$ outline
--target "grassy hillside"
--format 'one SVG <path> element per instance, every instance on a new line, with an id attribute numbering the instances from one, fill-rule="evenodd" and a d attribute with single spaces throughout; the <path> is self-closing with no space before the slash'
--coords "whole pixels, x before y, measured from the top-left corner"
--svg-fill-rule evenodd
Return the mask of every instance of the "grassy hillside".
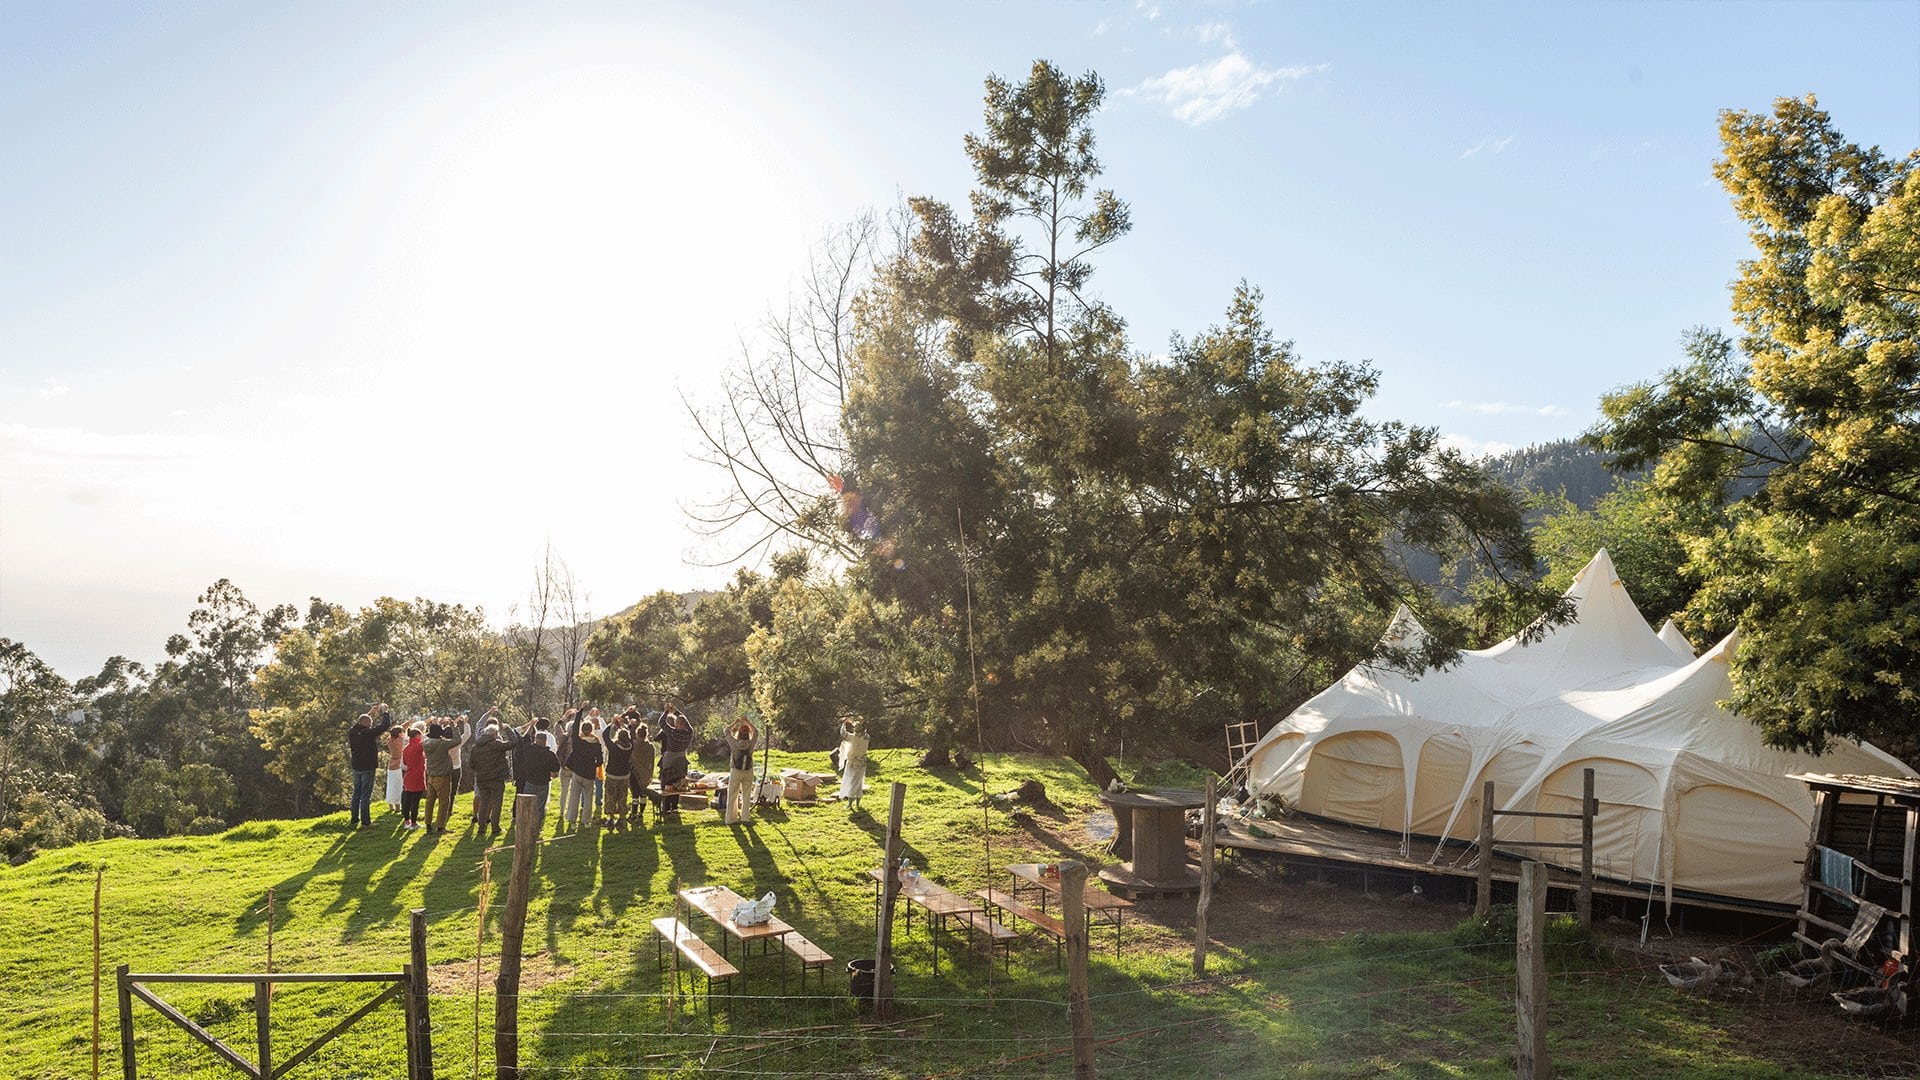
<path id="1" fill-rule="evenodd" d="M 902 1025 L 867 1024 L 845 995 L 845 976 L 782 996 L 770 969 L 751 967 L 746 997 L 709 1019 L 693 1001 L 670 1014 L 646 921 L 672 909 L 672 883 L 723 883 L 748 896 L 774 890 L 779 914 L 842 960 L 873 953 L 868 879 L 884 829 L 884 794 L 871 795 L 860 816 L 832 804 L 770 812 L 744 829 L 689 810 L 683 824 L 631 834 L 584 833 L 543 847 L 529 919 L 521 1057 L 537 1075 L 632 1076 L 681 1074 L 1067 1076 L 1065 986 L 1048 944 L 1017 948 L 1010 977 L 950 940 L 937 977 L 924 924 L 898 936 Z M 257 971 L 265 962 L 273 890 L 273 964 L 280 970 L 396 970 L 405 958 L 407 910 L 427 909 L 438 1074 L 474 1076 L 474 956 L 483 845 L 459 834 L 437 839 L 395 831 L 381 810 L 372 829 L 348 832 L 344 817 L 247 825 L 219 837 L 95 843 L 0 872 L 0 1002 L 6 1003 L 6 1075 L 60 1078 L 89 1076 L 91 902 L 95 869 L 104 868 L 102 1075 L 119 1076 L 112 967 L 125 962 L 138 971 Z M 1213 983 L 1183 986 L 1190 972 L 1191 901 L 1143 901 L 1116 956 L 1110 929 L 1096 931 L 1092 1000 L 1103 1076 L 1189 1075 L 1511 1076 L 1510 960 L 1498 950 L 1463 947 L 1445 932 L 1460 916 L 1451 904 L 1405 902 L 1232 871 L 1215 903 Z M 1864 1076 L 1912 1058 L 1907 1043 L 1800 1005 L 1714 1000 L 1674 994 L 1647 967 L 1574 952 L 1561 956 L 1554 981 L 1554 1047 L 1562 1076 Z M 876 753 L 869 784 L 908 783 L 907 853 L 918 867 L 960 891 L 1003 881 L 1005 863 L 1099 854 L 1083 826 L 1097 799 L 1068 763 L 1031 757 L 990 757 L 986 787 L 1003 792 L 1029 776 L 1044 781 L 1058 808 L 1021 816 L 993 810 L 988 855 L 976 771 L 923 773 L 906 750 Z M 385 1006 L 293 1076 L 395 1077 L 403 1060 L 400 1010 Z M 355 1009 L 368 990 L 287 986 L 274 999 L 276 1042 L 283 1056 Z M 233 1075 L 144 1006 L 135 1008 L 142 1076 Z M 250 989 L 163 987 L 167 998 L 244 1052 L 254 1044 Z M 492 964 L 510 852 L 493 855 L 497 882 L 483 954 L 479 1064 L 491 1076 Z M 713 924 L 690 916 L 694 929 L 718 943 Z M 784 761 L 820 769 L 819 754 Z"/>

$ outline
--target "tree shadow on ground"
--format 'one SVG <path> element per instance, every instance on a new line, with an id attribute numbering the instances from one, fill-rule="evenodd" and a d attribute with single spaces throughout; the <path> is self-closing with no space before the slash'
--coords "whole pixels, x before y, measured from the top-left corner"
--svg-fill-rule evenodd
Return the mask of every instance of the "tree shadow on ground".
<path id="1" fill-rule="evenodd" d="M 1016 815 L 1011 818 L 1026 834 L 1043 847 L 1076 860 L 1087 861 L 1091 870 L 1098 871 L 1101 861 L 1096 858 L 1090 859 L 1081 851 L 1060 838 L 1055 832 L 1039 823 L 1030 815 Z"/>
<path id="2" fill-rule="evenodd" d="M 596 828 L 552 837 L 544 849 L 536 871 L 544 888 L 537 888 L 538 894 L 547 898 L 545 927 L 547 951 L 558 959 L 572 960 L 561 947 L 561 931 L 571 931 L 585 910 L 590 910 L 599 885 L 601 858 Z"/>
<path id="3" fill-rule="evenodd" d="M 417 874 L 433 847 L 423 835 L 397 828 L 349 829 L 342 817 L 338 837 L 306 868 L 274 884 L 275 922 L 286 926 L 292 902 L 314 881 L 339 874 L 339 883 L 321 910 L 327 916 L 346 912 L 341 942 L 359 941 L 370 928 L 388 926 L 401 911 L 400 894 Z M 235 935 L 247 935 L 265 926 L 268 914 L 264 903 L 237 912 L 234 922 Z"/>

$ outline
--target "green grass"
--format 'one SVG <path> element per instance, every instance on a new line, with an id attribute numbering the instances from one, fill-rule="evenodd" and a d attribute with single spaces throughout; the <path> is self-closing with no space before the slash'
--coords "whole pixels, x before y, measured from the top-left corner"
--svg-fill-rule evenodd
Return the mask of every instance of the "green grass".
<path id="1" fill-rule="evenodd" d="M 936 977 L 925 927 L 896 935 L 902 1025 L 875 1028 L 847 1000 L 844 975 L 782 998 L 770 968 L 750 967 L 749 995 L 709 1019 L 692 1000 L 670 1016 L 647 920 L 673 910 L 673 884 L 724 883 L 745 896 L 776 892 L 779 914 L 841 960 L 873 954 L 871 891 L 864 872 L 879 860 L 889 780 L 909 785 L 904 850 L 919 868 L 960 892 L 1002 881 L 1006 863 L 1100 855 L 1068 845 L 1098 800 L 1073 765 L 1052 758 L 990 756 L 987 788 L 1000 792 L 1031 776 L 1045 783 L 1058 809 L 982 816 L 979 772 L 922 772 L 907 749 L 875 754 L 863 813 L 830 804 L 770 812 L 741 829 L 689 809 L 680 825 L 625 834 L 587 832 L 543 847 L 528 916 L 521 1049 L 533 1075 L 633 1076 L 722 1071 L 770 1074 L 1068 1076 L 1066 986 L 1048 943 L 1022 943 L 1008 976 L 950 940 Z M 89 1076 L 91 907 L 95 868 L 104 869 L 102 1075 L 119 1075 L 113 965 L 144 971 L 259 971 L 266 960 L 269 888 L 273 894 L 273 961 L 278 970 L 396 970 L 405 961 L 408 910 L 427 910 L 438 1074 L 455 1078 L 475 1073 L 472 974 L 483 846 L 473 838 L 397 833 L 380 810 L 373 829 L 348 832 L 344 817 L 245 825 L 218 837 L 106 842 L 60 851 L 0 873 L 0 987 L 9 1077 Z M 1144 904 L 1116 957 L 1109 929 L 1096 930 L 1091 987 L 1102 1077 L 1241 1075 L 1491 1077 L 1512 1075 L 1511 954 L 1459 945 L 1445 933 L 1352 933 L 1333 939 L 1292 934 L 1285 919 L 1216 918 L 1211 984 L 1190 986 L 1190 904 Z M 1729 1003 L 1677 995 L 1638 976 L 1595 974 L 1610 964 L 1569 952 L 1553 982 L 1552 1044 L 1560 1076 L 1796 1077 L 1826 1075 L 1744 1043 L 1738 1034 L 1752 1017 Z M 293 1075 L 319 1077 L 393 1077 L 403 1056 L 400 1011 L 389 1005 L 366 1019 Z M 275 1042 L 282 1057 L 350 1012 L 372 992 L 362 988 L 283 986 L 274 999 Z M 143 1005 L 135 1009 L 141 1075 L 226 1077 L 233 1073 Z M 246 1054 L 254 1044 L 250 988 L 165 986 L 162 995 Z M 491 1076 L 492 972 L 511 853 L 494 854 L 482 990 L 480 1065 Z M 774 756 L 774 763 L 823 768 L 820 756 Z M 717 928 L 691 915 L 693 928 L 717 944 Z"/>

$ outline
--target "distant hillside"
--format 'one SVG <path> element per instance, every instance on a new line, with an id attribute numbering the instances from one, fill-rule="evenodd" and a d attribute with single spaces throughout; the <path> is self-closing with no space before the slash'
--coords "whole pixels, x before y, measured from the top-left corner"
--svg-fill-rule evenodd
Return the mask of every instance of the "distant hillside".
<path id="1" fill-rule="evenodd" d="M 1562 493 L 1582 510 L 1589 510 L 1623 478 L 1606 468 L 1606 455 L 1570 438 L 1527 447 L 1487 458 L 1481 464 L 1500 481 L 1527 494 Z M 1401 555 L 1410 572 L 1419 580 L 1436 587 L 1444 583 L 1444 573 L 1438 560 L 1425 551 L 1401 549 Z M 1528 520 L 1537 520 L 1541 511 L 1531 511 Z M 1463 587 L 1465 582 L 1454 582 L 1455 587 Z"/>
<path id="2" fill-rule="evenodd" d="M 1580 509 L 1589 510 L 1624 477 L 1607 469 L 1607 455 L 1570 438 L 1519 449 L 1489 458 L 1484 463 L 1490 472 L 1508 485 L 1530 493 L 1562 493 Z"/>

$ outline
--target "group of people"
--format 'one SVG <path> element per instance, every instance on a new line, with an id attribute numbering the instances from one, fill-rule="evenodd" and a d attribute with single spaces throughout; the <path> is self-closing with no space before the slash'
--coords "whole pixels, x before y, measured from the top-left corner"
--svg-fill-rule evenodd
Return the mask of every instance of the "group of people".
<path id="1" fill-rule="evenodd" d="M 640 822 L 646 801 L 656 798 L 663 812 L 672 813 L 686 781 L 694 733 L 686 716 L 671 705 L 657 713 L 657 728 L 635 706 L 607 719 L 596 706 L 568 710 L 558 725 L 541 716 L 516 729 L 499 718 L 497 706 L 473 724 L 466 714 L 417 718 L 397 723 L 388 704 L 377 703 L 355 718 L 346 732 L 353 778 L 350 811 L 353 828 L 370 826 L 375 773 L 383 764 L 387 771 L 386 801 L 407 829 L 446 834 L 454 795 L 462 789 L 463 768 L 474 792 L 472 826 L 485 836 L 499 836 L 506 784 L 512 780 L 516 794 L 534 795 L 536 820 L 543 824 L 553 779 L 560 780 L 560 829 L 565 832 L 596 824 L 618 831 Z M 752 754 L 759 732 L 744 718 L 727 727 L 730 758 L 727 819 L 731 823 L 744 820 L 752 792 Z M 657 761 L 661 795 L 651 795 Z"/>

